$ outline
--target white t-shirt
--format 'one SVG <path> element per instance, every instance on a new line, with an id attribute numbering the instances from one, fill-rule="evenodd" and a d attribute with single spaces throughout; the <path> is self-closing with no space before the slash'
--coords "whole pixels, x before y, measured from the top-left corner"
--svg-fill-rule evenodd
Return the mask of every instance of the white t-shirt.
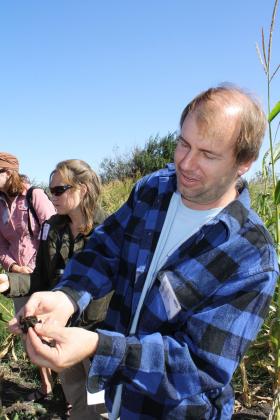
<path id="1" fill-rule="evenodd" d="M 207 210 L 195 210 L 191 209 L 184 204 L 180 195 L 177 207 L 173 216 L 173 220 L 171 221 L 169 233 L 166 240 L 161 249 L 158 249 L 155 251 L 161 253 L 157 263 L 156 272 L 162 267 L 170 255 L 184 242 L 198 230 L 202 226 L 208 222 L 218 214 L 223 208 L 215 208 Z M 181 194 L 177 192 L 173 194 Z M 168 211 L 166 217 L 168 219 Z"/>

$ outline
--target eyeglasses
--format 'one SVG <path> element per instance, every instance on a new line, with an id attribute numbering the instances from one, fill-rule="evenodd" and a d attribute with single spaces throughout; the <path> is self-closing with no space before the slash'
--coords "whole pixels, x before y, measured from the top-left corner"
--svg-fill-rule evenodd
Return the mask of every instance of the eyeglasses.
<path id="1" fill-rule="evenodd" d="M 3 168 L 4 169 L 0 169 L 0 174 L 5 173 L 7 170 Z"/>
<path id="2" fill-rule="evenodd" d="M 74 186 L 68 185 L 58 185 L 60 186 L 50 187 L 50 193 L 55 196 L 61 196 L 64 192 L 73 187 Z"/>

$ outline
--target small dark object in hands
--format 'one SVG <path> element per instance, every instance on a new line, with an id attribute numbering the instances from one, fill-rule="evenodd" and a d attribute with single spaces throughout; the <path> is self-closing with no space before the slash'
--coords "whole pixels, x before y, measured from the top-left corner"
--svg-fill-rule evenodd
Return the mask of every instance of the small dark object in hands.
<path id="1" fill-rule="evenodd" d="M 40 320 L 35 316 L 28 316 L 26 317 L 20 317 L 20 319 L 19 323 L 23 333 L 27 334 L 29 326 L 30 327 L 34 328 L 34 326 L 38 323 L 42 323 L 42 320 Z M 45 339 L 41 338 L 41 341 L 51 347 L 55 347 L 55 340 L 47 341 Z"/>
<path id="2" fill-rule="evenodd" d="M 29 326 L 30 327 L 34 327 L 37 323 L 41 323 L 43 321 L 39 320 L 36 316 L 28 316 L 26 317 L 20 317 L 20 326 L 24 334 L 25 332 L 25 335 L 28 331 Z"/>

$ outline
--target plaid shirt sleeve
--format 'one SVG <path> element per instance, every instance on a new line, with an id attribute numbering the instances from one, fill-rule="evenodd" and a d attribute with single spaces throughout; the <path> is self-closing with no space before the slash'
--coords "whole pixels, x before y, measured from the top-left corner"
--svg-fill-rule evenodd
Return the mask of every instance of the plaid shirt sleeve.
<path id="1" fill-rule="evenodd" d="M 126 227 L 131 217 L 132 210 L 137 196 L 135 192 L 138 186 L 137 184 L 133 189 L 127 201 L 118 211 L 107 218 L 103 224 L 96 228 L 82 252 L 76 254 L 67 264 L 60 282 L 54 289 L 63 291 L 74 299 L 78 306 L 77 318 L 88 304 L 92 298 L 98 299 L 104 296 L 115 288 L 115 283 L 117 279 L 119 271 L 119 266 L 121 262 L 121 248 Z"/>
<path id="2" fill-rule="evenodd" d="M 158 402 L 179 401 L 194 395 L 223 388 L 229 382 L 236 367 L 251 341 L 254 339 L 263 321 L 274 289 L 277 276 L 277 272 L 267 272 L 262 274 L 245 278 L 233 279 L 231 283 L 227 283 L 218 290 L 214 297 L 208 299 L 200 309 L 189 315 L 182 307 L 184 298 L 189 299 L 175 288 L 176 293 L 181 305 L 180 321 L 173 332 L 165 335 L 158 332 L 147 334 L 143 333 L 128 337 L 118 333 L 99 330 L 100 341 L 91 368 L 89 378 L 89 388 L 92 393 L 104 388 L 112 378 L 117 377 L 119 382 L 131 384 L 142 393 L 147 394 Z M 154 293 L 154 298 L 150 301 L 149 310 L 150 323 L 159 316 L 153 306 L 159 308 L 160 304 Z M 173 286 L 176 279 L 172 278 Z"/>

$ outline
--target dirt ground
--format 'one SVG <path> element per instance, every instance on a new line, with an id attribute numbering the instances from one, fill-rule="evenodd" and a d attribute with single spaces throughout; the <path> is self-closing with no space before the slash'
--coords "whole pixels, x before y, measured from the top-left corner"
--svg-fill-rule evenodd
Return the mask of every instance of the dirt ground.
<path id="1" fill-rule="evenodd" d="M 57 381 L 53 391 L 53 397 L 38 403 L 26 402 L 25 398 L 30 391 L 38 388 L 38 377 L 35 369 L 30 367 L 28 360 L 22 360 L 15 362 L 8 358 L 1 361 L 0 372 L 0 420 L 33 420 L 37 419 L 46 420 L 63 420 L 68 418 L 66 414 L 66 403 L 63 397 L 62 387 Z M 271 408 L 269 397 L 259 397 L 258 401 L 252 404 L 252 407 L 247 408 L 243 405 L 241 393 L 237 392 L 236 396 L 235 413 L 232 418 L 233 420 L 260 419 L 268 419 Z"/>
<path id="2" fill-rule="evenodd" d="M 66 414 L 66 404 L 61 386 L 56 380 L 53 392 L 53 396 L 39 403 L 27 402 L 26 397 L 30 392 L 39 388 L 38 372 L 35 368 L 31 366 L 28 360 L 23 359 L 16 362 L 7 357 L 2 362 L 0 368 L 0 420 L 31 420 L 39 419 L 43 420 L 60 419 L 64 420 L 68 418 Z"/>

